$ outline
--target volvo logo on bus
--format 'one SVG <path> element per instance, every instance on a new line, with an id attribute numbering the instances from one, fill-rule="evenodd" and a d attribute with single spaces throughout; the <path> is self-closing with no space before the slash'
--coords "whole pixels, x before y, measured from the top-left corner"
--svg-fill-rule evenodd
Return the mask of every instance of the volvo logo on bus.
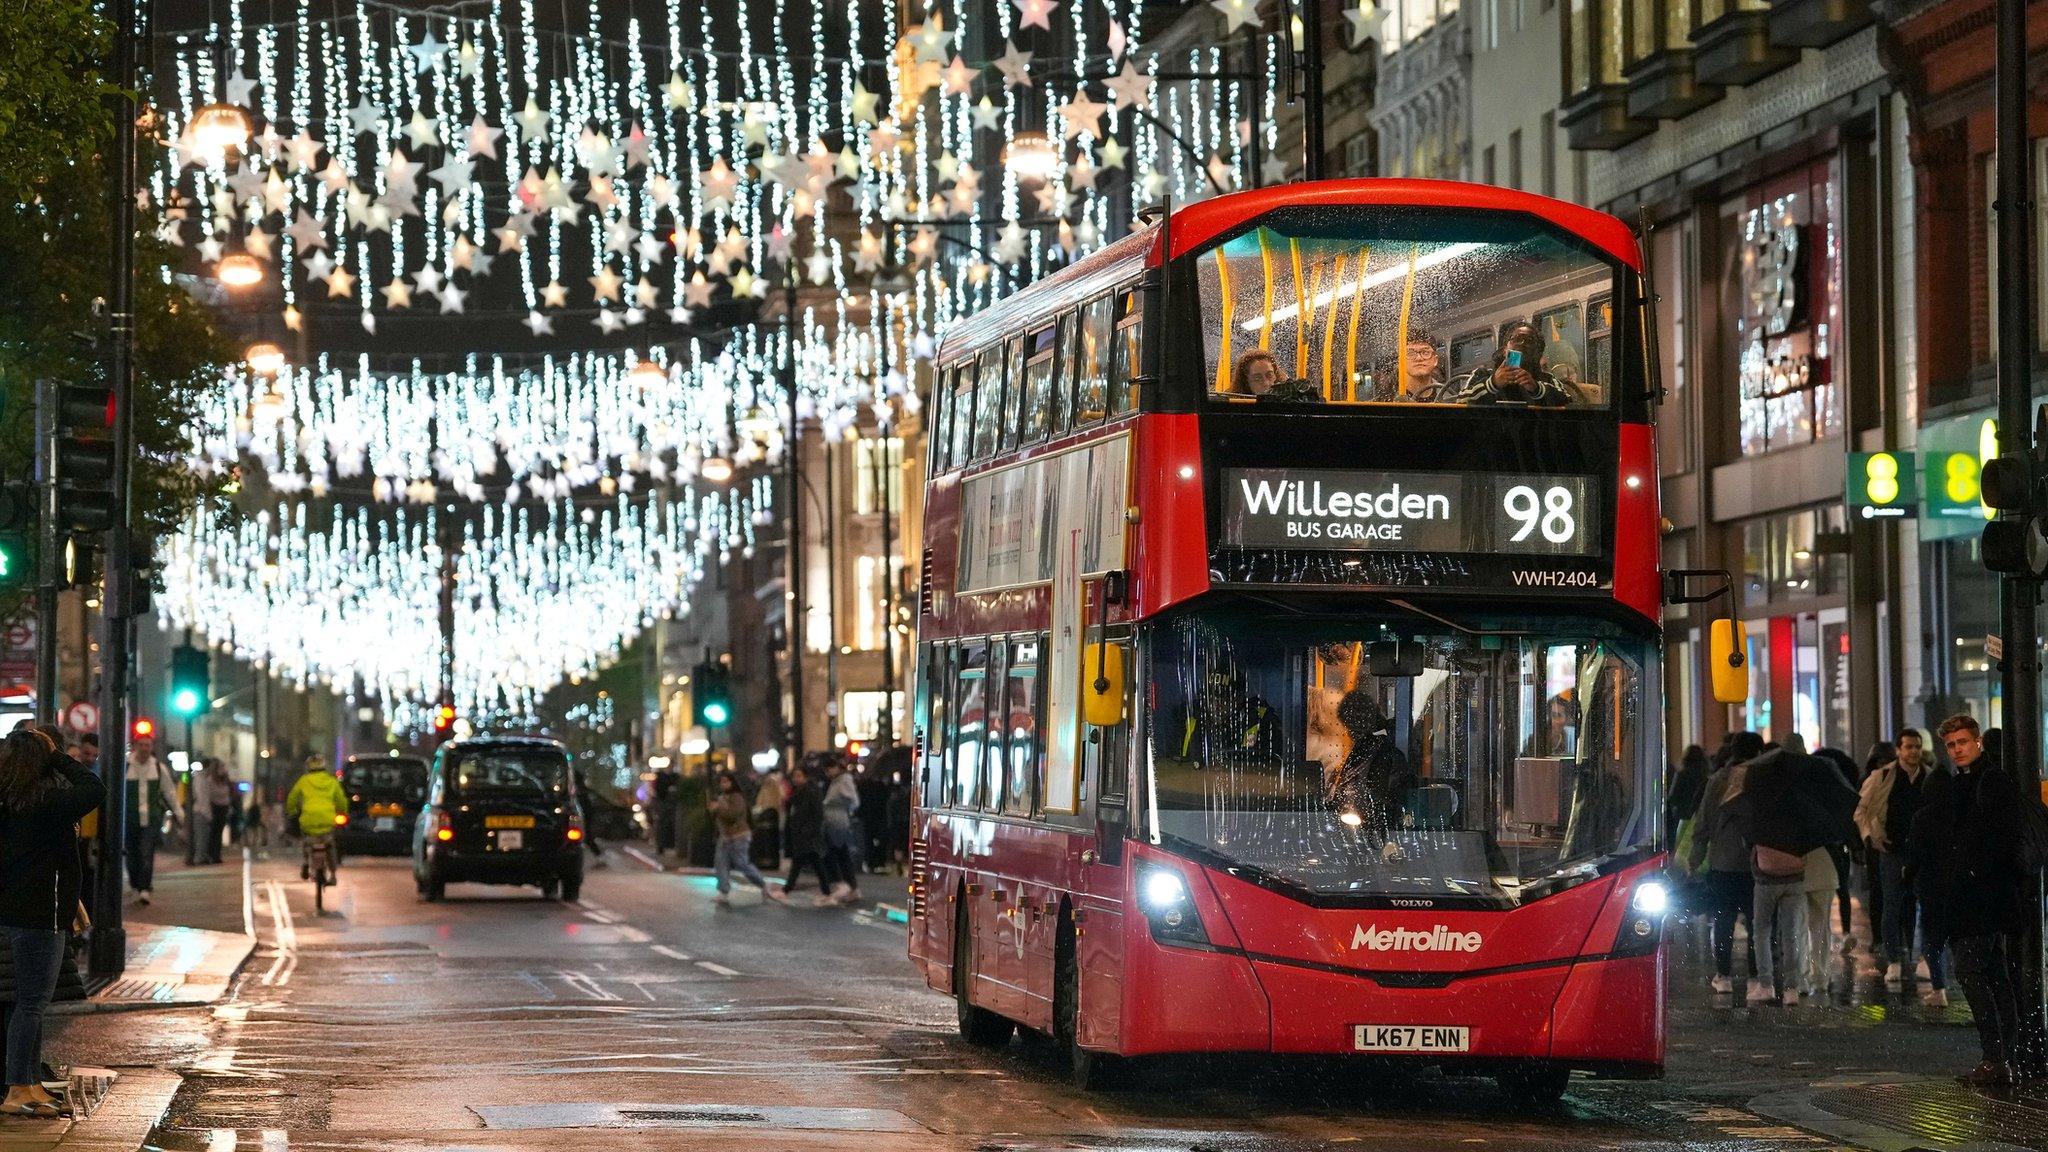
<path id="1" fill-rule="evenodd" d="M 1375 925 L 1356 925 L 1351 947 L 1374 952 L 1477 952 L 1482 944 L 1482 934 L 1475 931 L 1458 933 L 1441 923 L 1426 929 L 1382 928 Z"/>

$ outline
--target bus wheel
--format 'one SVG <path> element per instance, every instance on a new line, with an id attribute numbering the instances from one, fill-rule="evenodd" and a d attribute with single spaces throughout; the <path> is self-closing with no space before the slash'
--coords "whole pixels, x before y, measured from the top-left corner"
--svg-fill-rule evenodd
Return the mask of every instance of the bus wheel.
<path id="1" fill-rule="evenodd" d="M 1090 1051 L 1078 1042 L 1079 968 L 1071 919 L 1062 915 L 1055 957 L 1054 1041 L 1071 1083 L 1082 1090 L 1093 1091 L 1116 1087 L 1126 1069 L 1125 1062 L 1113 1054 Z"/>
<path id="2" fill-rule="evenodd" d="M 1518 1106 L 1545 1108 L 1555 1106 L 1560 1100 L 1569 1082 L 1569 1068 L 1564 1065 L 1545 1062 L 1531 1062 L 1502 1070 L 1495 1076 L 1501 1088 Z"/>
<path id="3" fill-rule="evenodd" d="M 968 993 L 972 970 L 972 958 L 967 906 L 963 899 L 956 914 L 953 953 L 953 987 L 956 1003 L 956 1021 L 960 1037 L 971 1045 L 986 1048 L 998 1048 L 1008 1043 L 1015 1029 L 1013 1021 L 971 1004 Z"/>

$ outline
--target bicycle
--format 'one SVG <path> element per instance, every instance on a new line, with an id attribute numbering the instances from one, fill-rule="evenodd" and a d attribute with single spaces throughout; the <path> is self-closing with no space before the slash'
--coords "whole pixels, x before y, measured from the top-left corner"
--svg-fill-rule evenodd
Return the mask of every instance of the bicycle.
<path id="1" fill-rule="evenodd" d="M 324 912 L 324 890 L 335 882 L 332 850 L 333 832 L 304 836 L 305 869 L 315 888 L 315 913 Z M 337 828 L 344 823 L 347 817 L 338 815 L 336 819 Z"/>

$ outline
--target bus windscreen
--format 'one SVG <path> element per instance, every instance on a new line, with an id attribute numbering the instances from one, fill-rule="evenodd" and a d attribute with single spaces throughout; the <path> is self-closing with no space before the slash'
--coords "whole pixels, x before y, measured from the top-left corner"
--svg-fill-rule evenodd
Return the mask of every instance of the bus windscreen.
<path id="1" fill-rule="evenodd" d="M 1151 786 L 1158 831 L 1190 846 L 1313 892 L 1366 896 L 1477 897 L 1510 901 L 1653 843 L 1655 818 L 1642 716 L 1644 645 L 1593 625 L 1554 621 L 1527 633 L 1475 635 L 1433 625 L 1276 631 L 1271 622 L 1193 616 L 1163 627 L 1154 646 Z"/>
<path id="2" fill-rule="evenodd" d="M 1420 404 L 1602 409 L 1610 402 L 1613 361 L 1611 309 L 1620 269 L 1611 260 L 1549 225 L 1524 215 L 1410 208 L 1335 209 L 1270 220 L 1224 240 L 1194 258 L 1211 398 L 1217 402 L 1301 405 Z"/>

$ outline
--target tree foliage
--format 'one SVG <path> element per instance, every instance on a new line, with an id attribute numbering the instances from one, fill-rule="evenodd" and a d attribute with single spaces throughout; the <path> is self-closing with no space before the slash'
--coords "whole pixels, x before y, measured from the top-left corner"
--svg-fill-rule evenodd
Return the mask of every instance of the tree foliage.
<path id="1" fill-rule="evenodd" d="M 12 207 L 0 218 L 0 357 L 0 477 L 19 479 L 32 470 L 34 384 L 39 378 L 103 385 L 107 382 L 107 327 L 104 312 L 113 254 L 112 159 L 115 102 L 102 72 L 112 30 L 88 0 L 16 0 L 17 11 L 3 18 L 11 27 L 0 39 L 0 189 Z M 218 481 L 199 478 L 183 466 L 180 433 L 200 393 L 234 354 L 205 311 L 171 276 L 176 250 L 155 239 L 153 211 L 137 212 L 134 290 L 136 329 L 133 364 L 136 449 L 132 488 L 139 531 L 162 534 L 201 502 L 218 502 Z M 19 607 L 0 600 L 0 620 Z M 138 166 L 146 171 L 149 142 Z"/>

